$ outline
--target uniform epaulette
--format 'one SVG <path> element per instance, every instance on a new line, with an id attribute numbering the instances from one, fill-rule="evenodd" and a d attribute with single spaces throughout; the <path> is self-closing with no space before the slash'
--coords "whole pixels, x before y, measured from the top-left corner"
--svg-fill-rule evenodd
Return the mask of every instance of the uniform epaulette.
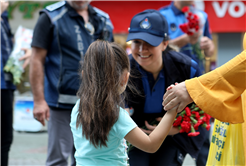
<path id="1" fill-rule="evenodd" d="M 53 11 L 63 6 L 63 4 L 64 6 L 66 2 L 65 1 L 62 1 L 58 2 L 54 4 L 48 6 L 45 8 L 49 11 Z"/>
<path id="2" fill-rule="evenodd" d="M 109 16 L 106 12 L 105 12 L 95 7 L 92 8 L 96 11 L 96 12 L 102 16 L 107 18 L 108 20 Z"/>

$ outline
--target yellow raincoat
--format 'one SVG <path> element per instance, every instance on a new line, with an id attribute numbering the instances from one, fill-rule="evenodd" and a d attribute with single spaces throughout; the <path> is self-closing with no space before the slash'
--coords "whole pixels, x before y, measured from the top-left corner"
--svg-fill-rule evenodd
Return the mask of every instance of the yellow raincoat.
<path id="1" fill-rule="evenodd" d="M 242 131 L 243 135 L 244 151 L 245 159 L 246 161 L 246 34 L 245 32 L 243 43 L 244 51 L 225 64 L 215 70 L 212 71 L 197 78 L 190 79 L 185 81 L 186 87 L 190 95 L 193 100 L 200 108 L 213 117 L 219 120 L 224 122 L 235 123 L 243 123 Z"/>

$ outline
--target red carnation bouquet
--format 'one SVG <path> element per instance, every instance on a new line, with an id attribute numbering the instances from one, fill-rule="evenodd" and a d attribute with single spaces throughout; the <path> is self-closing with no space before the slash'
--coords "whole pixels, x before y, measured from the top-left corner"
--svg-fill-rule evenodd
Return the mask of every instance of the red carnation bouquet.
<path id="1" fill-rule="evenodd" d="M 180 129 L 180 133 L 184 133 L 184 132 L 188 133 L 188 136 L 191 137 L 196 136 L 200 134 L 200 132 L 197 132 L 199 126 L 201 126 L 207 129 L 208 131 L 210 128 L 210 120 L 211 116 L 207 114 L 194 104 L 193 104 L 189 107 L 187 106 L 184 110 L 177 115 L 173 124 L 174 127 L 178 127 Z"/>
<path id="2" fill-rule="evenodd" d="M 187 6 L 185 6 L 182 10 L 182 11 L 185 15 L 188 21 L 187 23 L 181 24 L 179 26 L 180 28 L 183 32 L 188 34 L 189 35 L 193 35 L 194 33 L 199 31 L 200 27 L 199 28 L 200 23 L 199 20 L 199 16 L 196 14 L 190 11 L 190 8 Z"/>
<path id="3" fill-rule="evenodd" d="M 203 31 L 203 28 L 205 24 L 205 19 L 202 13 L 193 6 L 187 7 L 189 6 L 184 6 L 186 7 L 183 7 L 182 11 L 185 15 L 187 20 L 187 22 L 183 24 L 180 24 L 179 26 L 182 31 L 188 35 L 192 35 L 196 33 L 199 33 Z M 201 49 L 200 48 L 200 42 L 202 35 L 200 35 L 197 43 L 193 44 L 192 46 L 192 50 L 198 57 L 200 61 L 204 60 L 204 56 Z"/>

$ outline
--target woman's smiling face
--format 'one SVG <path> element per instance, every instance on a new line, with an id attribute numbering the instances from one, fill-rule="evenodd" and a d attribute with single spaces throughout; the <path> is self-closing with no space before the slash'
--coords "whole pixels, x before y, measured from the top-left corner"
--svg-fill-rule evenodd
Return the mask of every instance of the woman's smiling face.
<path id="1" fill-rule="evenodd" d="M 162 42 L 157 46 L 155 47 L 144 41 L 139 39 L 134 39 L 136 40 L 132 40 L 132 46 L 131 44 L 132 54 L 133 58 L 137 61 L 139 65 L 145 69 L 146 71 L 150 71 L 155 68 L 160 68 L 158 67 L 162 66 L 162 51 L 164 51 L 166 47 L 168 42 Z"/>

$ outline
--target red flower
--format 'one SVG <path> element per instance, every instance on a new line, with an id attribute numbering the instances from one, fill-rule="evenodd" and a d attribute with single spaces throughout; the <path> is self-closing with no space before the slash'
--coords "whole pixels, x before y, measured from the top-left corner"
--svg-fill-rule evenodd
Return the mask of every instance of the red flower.
<path id="1" fill-rule="evenodd" d="M 203 125 L 202 123 L 202 127 L 206 128 L 207 131 L 208 129 L 208 132 L 211 126 L 212 125 L 204 123 Z"/>
<path id="2" fill-rule="evenodd" d="M 189 8 L 190 7 L 186 6 L 182 8 L 182 12 L 185 13 L 189 11 Z"/>
<path id="3" fill-rule="evenodd" d="M 189 132 L 191 128 L 191 124 L 189 122 L 185 121 L 184 120 L 181 124 L 181 128 L 187 133 Z"/>
<path id="4" fill-rule="evenodd" d="M 199 26 L 198 25 L 195 27 L 196 33 L 199 29 Z"/>
<path id="5" fill-rule="evenodd" d="M 185 14 L 188 21 L 189 22 L 179 25 L 180 29 L 185 33 L 189 35 L 193 35 L 195 33 L 193 32 L 198 32 L 199 28 L 199 17 L 198 15 L 193 13 L 189 11 L 189 7 L 184 7 L 182 10 L 182 12 L 187 13 Z"/>
<path id="6" fill-rule="evenodd" d="M 191 126 L 191 131 L 192 132 L 188 133 L 189 138 L 190 137 L 196 136 L 200 134 L 200 132 L 196 132 L 193 126 Z"/>
<path id="7" fill-rule="evenodd" d="M 188 133 L 189 138 L 190 137 L 193 137 L 199 135 L 201 133 L 199 132 L 195 132 L 191 133 Z"/>
<path id="8" fill-rule="evenodd" d="M 187 34 L 191 36 L 192 35 L 195 33 L 188 31 Z"/>
<path id="9" fill-rule="evenodd" d="M 199 112 L 194 111 L 190 112 L 194 115 L 196 116 L 194 117 L 198 120 L 200 117 Z"/>
<path id="10" fill-rule="evenodd" d="M 193 16 L 195 20 L 199 21 L 199 16 L 196 14 L 193 15 Z"/>
<path id="11" fill-rule="evenodd" d="M 199 118 L 197 122 L 194 126 L 194 129 L 197 130 L 198 130 L 198 127 L 204 122 L 200 119 Z"/>
<path id="12" fill-rule="evenodd" d="M 191 121 L 189 116 L 185 115 L 183 117 L 183 121 L 191 122 L 189 121 Z"/>
<path id="13" fill-rule="evenodd" d="M 189 107 L 187 107 L 185 108 L 186 114 L 186 115 L 190 117 L 191 115 L 191 111 Z"/>
<path id="14" fill-rule="evenodd" d="M 205 124 L 207 120 L 207 119 L 208 118 L 204 115 L 202 118 L 202 120 Z"/>
<path id="15" fill-rule="evenodd" d="M 210 129 L 210 123 L 209 125 L 210 120 L 210 116 L 202 111 L 199 107 L 194 104 L 192 106 L 188 107 L 186 107 L 183 111 L 179 113 L 174 122 L 173 126 L 179 128 L 180 133 L 184 133 L 184 132 L 188 133 L 188 136 L 196 136 L 200 134 L 199 132 L 196 132 L 196 129 L 197 131 L 200 125 L 208 130 Z M 190 132 L 192 133 L 189 133 Z"/>
<path id="16" fill-rule="evenodd" d="M 210 124 L 210 120 L 211 116 L 205 113 L 204 112 L 204 117 L 202 119 L 203 122 L 207 124 Z"/>
<path id="17" fill-rule="evenodd" d="M 193 13 L 189 12 L 188 11 L 188 16 L 187 17 L 191 18 L 193 15 Z"/>
<path id="18" fill-rule="evenodd" d="M 208 132 L 211 126 L 210 124 L 206 126 L 206 130 L 208 130 Z"/>
<path id="19" fill-rule="evenodd" d="M 196 24 L 197 23 L 193 20 L 191 20 L 188 25 L 190 26 L 188 27 L 192 29 L 195 28 Z"/>
<path id="20" fill-rule="evenodd" d="M 178 131 L 181 133 L 187 132 L 185 130 L 185 129 L 182 128 Z"/>
<path id="21" fill-rule="evenodd" d="M 179 25 L 180 29 L 185 33 L 188 33 L 188 24 L 187 23 Z"/>
<path id="22" fill-rule="evenodd" d="M 181 116 L 178 116 L 174 122 L 173 125 L 175 127 L 179 126 L 181 124 L 182 118 Z"/>

